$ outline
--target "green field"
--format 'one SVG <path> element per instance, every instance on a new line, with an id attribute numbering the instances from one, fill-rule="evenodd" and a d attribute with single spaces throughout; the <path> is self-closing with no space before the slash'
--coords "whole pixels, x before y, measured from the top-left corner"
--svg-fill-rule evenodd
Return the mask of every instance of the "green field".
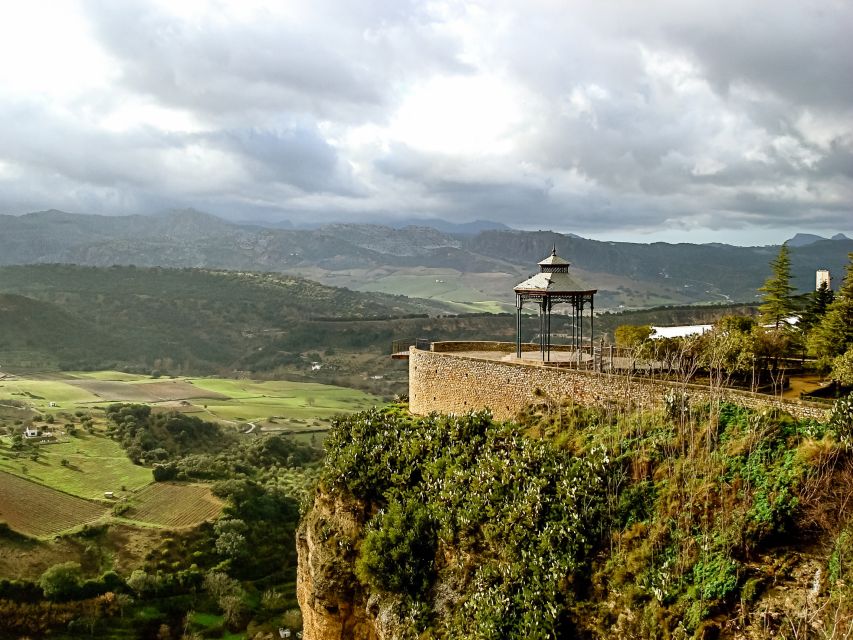
<path id="1" fill-rule="evenodd" d="M 228 400 L 212 400 L 202 405 L 204 411 L 213 419 L 247 422 L 266 421 L 273 417 L 275 424 L 285 427 L 301 428 L 305 420 L 326 422 L 338 414 L 363 410 L 381 402 L 379 398 L 356 390 L 321 384 L 284 381 L 262 381 L 195 378 L 190 381 L 197 387 L 227 396 Z"/>
<path id="2" fill-rule="evenodd" d="M 151 469 L 132 464 L 119 444 L 106 436 L 86 433 L 78 429 L 78 434 L 55 444 L 46 444 L 39 447 L 37 461 L 27 457 L 20 457 L 9 448 L 11 437 L 0 437 L 0 470 L 52 487 L 73 495 L 89 499 L 103 499 L 105 491 L 114 491 L 117 495 L 122 493 L 122 486 L 127 492 L 143 487 L 152 481 Z"/>
<path id="3" fill-rule="evenodd" d="M 129 498 L 132 509 L 117 520 L 140 526 L 181 527 L 217 516 L 222 504 L 203 493 L 210 489 L 188 485 L 152 485 L 151 468 L 133 464 L 119 444 L 105 434 L 107 423 L 102 408 L 116 402 L 143 402 L 159 410 L 176 410 L 257 433 L 268 430 L 293 433 L 293 438 L 314 442 L 322 438 L 334 415 L 362 410 L 380 402 L 379 398 L 356 390 L 314 383 L 206 378 L 155 378 L 110 371 L 90 372 L 59 372 L 7 377 L 0 381 L 0 464 L 0 477 L 9 479 L 6 473 L 28 482 L 22 485 L 39 500 L 57 502 L 62 522 L 42 522 L 49 514 L 28 508 L 26 499 L 13 511 L 11 502 L 5 505 L 7 519 L 14 521 L 20 531 L 33 535 L 48 536 L 102 516 L 117 499 Z M 54 434 L 55 439 L 41 443 L 26 440 L 24 450 L 13 449 L 13 435 L 20 433 L 29 417 L 35 425 Z M 95 510 L 83 518 L 73 518 L 75 499 Z M 62 492 L 62 504 L 50 490 Z M 115 498 L 107 499 L 104 492 L 113 492 Z"/>
<path id="4" fill-rule="evenodd" d="M 380 398 L 352 389 L 314 383 L 211 378 L 154 378 L 110 371 L 41 374 L 28 378 L 22 376 L 0 380 L 0 403 L 12 401 L 23 402 L 36 413 L 35 423 L 54 415 L 54 423 L 42 426 L 60 435 L 59 442 L 40 445 L 36 457 L 10 450 L 11 432 L 19 418 L 27 415 L 20 409 L 10 409 L 8 417 L 0 416 L 0 427 L 5 426 L 10 435 L 0 437 L 0 470 L 88 499 L 103 499 L 104 491 L 113 491 L 118 495 L 145 487 L 151 480 L 150 469 L 132 464 L 118 443 L 103 434 L 104 423 L 102 409 L 115 402 L 143 402 L 162 410 L 175 410 L 194 414 L 201 418 L 235 426 L 251 424 L 254 431 L 298 432 L 298 439 L 311 439 L 311 432 L 324 432 L 335 415 L 363 410 L 381 402 Z M 75 413 L 92 414 L 97 428 L 89 434 L 77 424 L 76 436 L 64 435 L 65 423 L 80 421 Z"/>
<path id="5" fill-rule="evenodd" d="M 212 378 L 155 378 L 111 371 L 69 372 L 45 374 L 28 378 L 20 377 L 0 380 L 0 404 L 5 400 L 23 402 L 42 415 L 97 410 L 115 402 L 142 402 L 157 407 L 197 414 L 204 419 L 232 423 L 256 423 L 278 429 L 303 429 L 308 425 L 326 424 L 337 414 L 362 410 L 381 402 L 380 398 L 357 390 L 315 383 Z"/>
<path id="6" fill-rule="evenodd" d="M 511 289 L 519 279 L 516 275 L 501 273 L 465 273 L 450 269 L 431 269 L 421 267 L 371 273 L 359 281 L 348 284 L 357 290 L 404 295 L 450 303 L 456 312 L 480 312 L 499 313 L 514 310 L 514 296 Z"/>

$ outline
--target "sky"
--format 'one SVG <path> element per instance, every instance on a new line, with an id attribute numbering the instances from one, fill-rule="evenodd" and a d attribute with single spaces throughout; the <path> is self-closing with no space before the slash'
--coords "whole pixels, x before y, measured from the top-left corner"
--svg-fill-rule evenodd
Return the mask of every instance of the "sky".
<path id="1" fill-rule="evenodd" d="M 15 214 L 52 208 L 75 212 L 120 215 L 190 207 L 232 219 L 296 222 L 390 222 L 403 219 L 491 220 L 522 229 L 551 229 L 600 239 L 771 244 L 801 232 L 853 235 L 853 3 L 846 0 L 501 1 L 317 0 L 0 0 L 0 213 Z"/>

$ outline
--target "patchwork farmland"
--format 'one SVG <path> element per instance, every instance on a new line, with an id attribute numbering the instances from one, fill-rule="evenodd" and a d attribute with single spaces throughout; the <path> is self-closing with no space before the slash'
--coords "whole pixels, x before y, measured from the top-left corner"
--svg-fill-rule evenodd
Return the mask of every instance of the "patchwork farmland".
<path id="1" fill-rule="evenodd" d="M 58 491 L 40 484 L 0 471 L 0 520 L 6 523 L 14 531 L 33 537 L 44 538 L 59 534 L 102 519 L 107 515 L 108 509 L 103 505 Z"/>
<path id="2" fill-rule="evenodd" d="M 0 381 L 0 501 L 0 521 L 21 534 L 43 539 L 77 529 L 91 522 L 117 522 L 145 528 L 187 528 L 218 517 L 224 504 L 204 484 L 154 483 L 150 467 L 133 464 L 118 442 L 109 437 L 103 409 L 114 402 L 148 403 L 155 411 L 179 411 L 256 434 L 267 430 L 287 434 L 300 441 L 321 438 L 335 415 L 366 409 L 379 401 L 376 397 L 352 389 L 315 383 L 209 378 L 158 378 L 112 371 L 89 372 L 55 372 L 25 375 L 5 375 Z M 14 445 L 14 434 L 22 432 L 24 420 L 54 434 L 46 444 Z"/>
<path id="3" fill-rule="evenodd" d="M 230 424 L 256 424 L 260 430 L 286 431 L 325 430 L 335 415 L 366 409 L 380 402 L 380 398 L 357 390 L 326 384 L 278 380 L 272 381 L 257 381 L 248 379 L 192 378 L 187 377 L 166 379 L 112 371 L 91 372 L 57 372 L 0 378 L 0 408 L 6 402 L 10 411 L 30 411 L 37 416 L 72 411 L 96 412 L 115 402 L 133 402 L 149 404 L 155 409 L 172 410 L 196 414 L 199 418 Z"/>

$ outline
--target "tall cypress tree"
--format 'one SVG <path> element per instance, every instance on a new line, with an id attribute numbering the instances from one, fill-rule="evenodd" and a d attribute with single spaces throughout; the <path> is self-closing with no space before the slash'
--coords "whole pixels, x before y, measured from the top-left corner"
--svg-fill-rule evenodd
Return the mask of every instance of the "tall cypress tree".
<path id="1" fill-rule="evenodd" d="M 764 292 L 764 300 L 759 309 L 761 322 L 765 324 L 773 324 L 777 330 L 786 317 L 790 316 L 794 310 L 792 295 L 794 288 L 790 283 L 791 277 L 791 264 L 789 250 L 786 243 L 782 243 L 778 256 L 770 264 L 773 273 L 759 290 Z"/>

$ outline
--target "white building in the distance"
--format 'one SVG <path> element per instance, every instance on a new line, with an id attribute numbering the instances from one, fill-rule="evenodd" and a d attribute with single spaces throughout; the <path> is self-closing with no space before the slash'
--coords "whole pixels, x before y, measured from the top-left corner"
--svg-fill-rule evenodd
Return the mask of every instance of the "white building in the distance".
<path id="1" fill-rule="evenodd" d="M 820 269 L 816 271 L 816 281 L 815 290 L 819 290 L 824 282 L 829 290 L 831 287 L 831 277 L 830 273 L 828 269 Z"/>

